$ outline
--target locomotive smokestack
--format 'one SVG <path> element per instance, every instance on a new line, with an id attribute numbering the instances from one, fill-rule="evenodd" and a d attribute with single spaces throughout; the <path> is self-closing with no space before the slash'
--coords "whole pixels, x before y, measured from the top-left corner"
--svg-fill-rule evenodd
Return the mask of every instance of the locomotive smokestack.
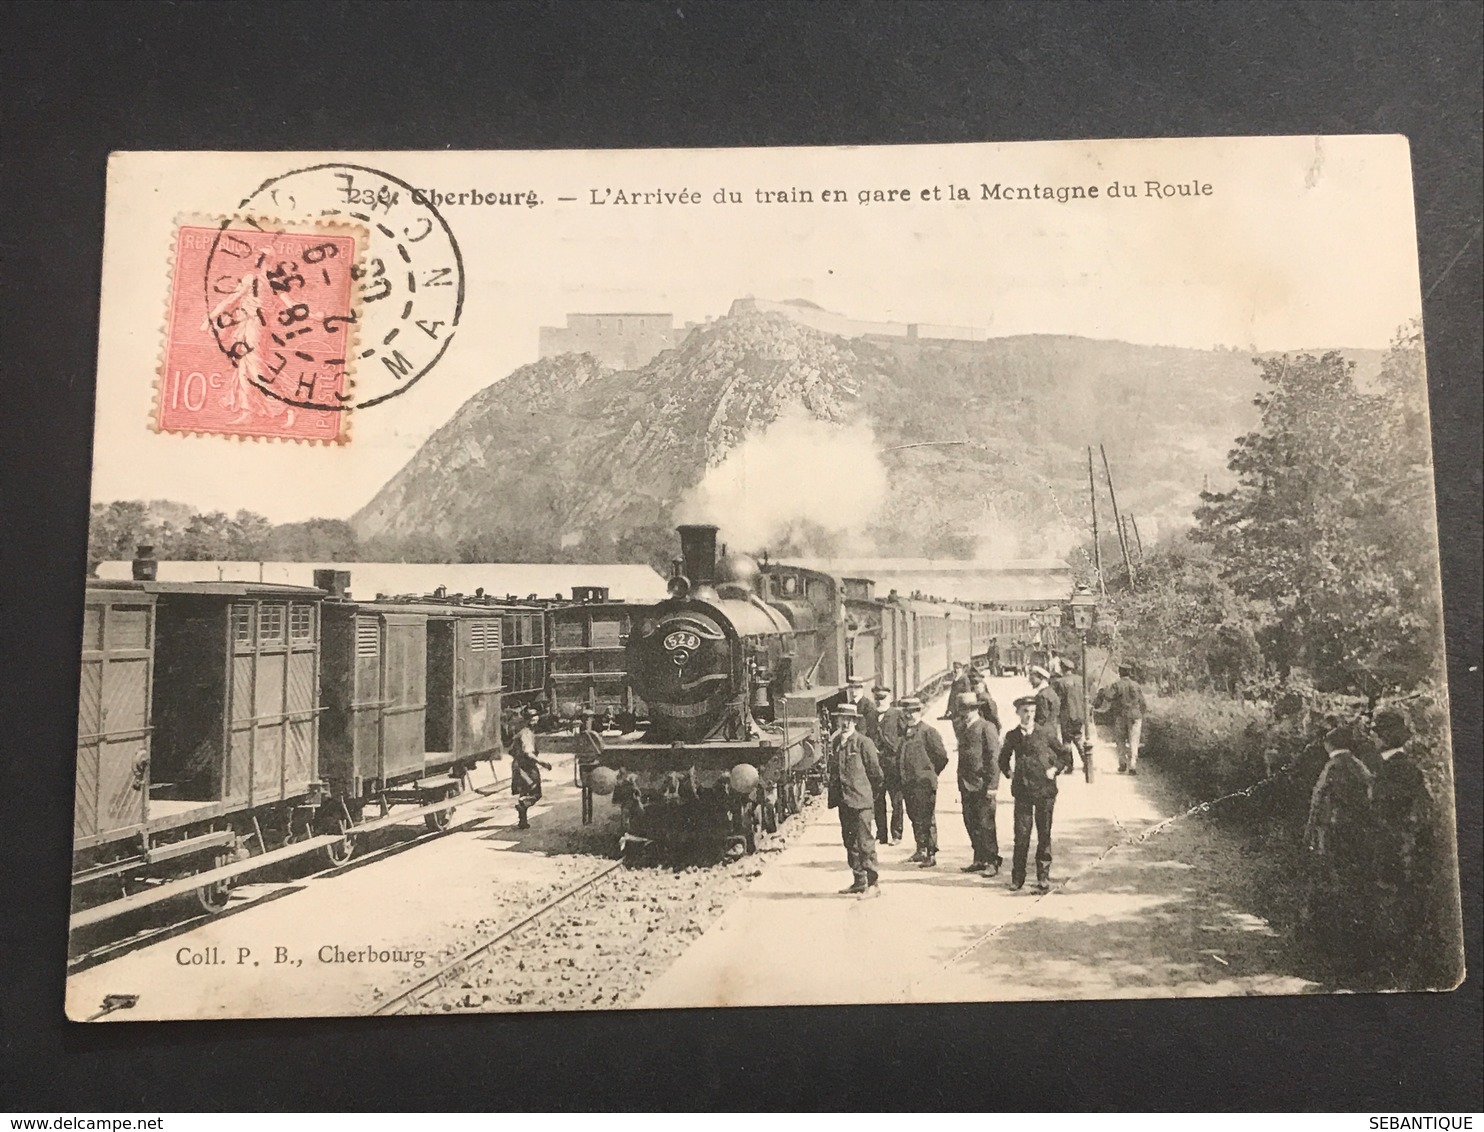
<path id="1" fill-rule="evenodd" d="M 154 555 L 154 545 L 137 545 L 135 556 L 131 564 L 133 579 L 141 581 L 153 581 L 157 579 L 158 562 Z"/>
<path id="2" fill-rule="evenodd" d="M 717 526 L 710 524 L 688 524 L 677 527 L 680 536 L 685 575 L 690 582 L 693 593 L 704 589 L 714 592 L 716 558 Z"/>

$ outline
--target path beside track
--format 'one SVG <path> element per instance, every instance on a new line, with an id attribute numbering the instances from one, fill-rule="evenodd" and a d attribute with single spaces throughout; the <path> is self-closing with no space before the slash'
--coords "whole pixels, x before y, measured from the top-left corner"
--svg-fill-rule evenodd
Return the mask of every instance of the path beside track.
<path id="1" fill-rule="evenodd" d="M 384 832 L 380 853 L 360 866 L 357 859 L 325 876 L 243 884 L 224 913 L 70 976 L 66 988 L 67 1017 L 80 1021 L 98 1012 L 106 995 L 138 994 L 136 1006 L 107 1014 L 108 1021 L 340 1015 L 368 1012 L 386 990 L 430 973 L 523 911 L 593 871 L 594 854 L 610 850 L 614 834 L 604 824 L 581 827 L 579 791 L 572 784 L 571 756 L 553 756 L 543 802 L 531 810 L 532 829 L 519 832 L 509 787 L 496 786 L 488 762 L 475 769 L 474 786 L 493 791 L 456 809 L 451 831 L 429 839 L 420 820 Z M 372 950 L 389 955 L 387 962 L 336 957 Z M 405 852 L 394 851 L 398 837 L 411 842 Z M 497 763 L 501 777 L 508 776 L 508 762 Z"/>
<path id="2" fill-rule="evenodd" d="M 1154 826 L 1180 811 L 1172 792 L 1147 765 L 1136 778 L 1118 775 L 1112 750 L 1098 749 L 1096 780 L 1089 785 L 1079 774 L 1062 779 L 1055 817 L 1051 894 L 1008 891 L 1012 833 L 1010 785 L 1002 783 L 998 804 L 1002 876 L 991 880 L 958 871 L 971 857 L 951 764 L 940 778 L 937 813 L 941 848 L 938 867 L 928 871 L 906 861 L 913 849 L 910 832 L 899 846 L 879 846 L 883 894 L 872 901 L 837 894 L 850 881 L 834 813 L 824 810 L 737 901 L 638 1001 L 640 1007 L 914 1002 L 1296 993 L 1318 988 L 1294 973 L 1284 941 L 1253 909 L 1243 892 L 1251 873 L 1235 840 L 1201 816 L 1180 819 L 1141 840 Z M 1018 677 L 991 680 L 991 689 L 1008 724 L 1013 699 L 1030 688 Z M 954 756 L 951 726 L 937 719 L 944 701 L 939 699 L 928 712 Z"/>

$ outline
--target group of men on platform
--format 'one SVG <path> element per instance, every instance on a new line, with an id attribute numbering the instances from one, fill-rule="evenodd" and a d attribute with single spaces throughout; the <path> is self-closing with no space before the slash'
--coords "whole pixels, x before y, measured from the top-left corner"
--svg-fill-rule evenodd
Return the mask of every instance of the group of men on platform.
<path id="1" fill-rule="evenodd" d="M 952 720 L 958 748 L 957 783 L 974 859 L 960 870 L 995 878 L 1001 870 L 996 808 L 999 779 L 1010 776 L 1014 806 L 1014 842 L 1010 888 L 1018 891 L 1026 882 L 1031 831 L 1036 833 L 1036 888 L 1050 889 L 1051 833 L 1058 777 L 1071 772 L 1077 754 L 1091 780 L 1085 699 L 1075 665 L 1060 661 L 1057 676 L 1038 666 L 1030 671 L 1033 693 L 1015 700 L 1017 724 L 1003 734 L 998 708 L 978 668 L 955 663 L 945 719 Z M 904 813 L 912 828 L 916 849 L 909 859 L 925 869 L 937 866 L 936 796 L 939 776 L 950 761 L 943 740 L 923 718 L 923 703 L 913 696 L 892 702 L 890 690 L 877 686 L 868 697 L 861 682 L 850 682 L 845 702 L 834 712 L 837 726 L 829 747 L 829 805 L 838 809 L 853 882 L 843 893 L 869 898 L 880 893 L 876 844 L 896 845 L 904 836 Z M 1125 669 L 1117 683 L 1099 695 L 1104 706 L 1111 701 L 1142 716 L 1143 696 Z M 1130 753 L 1128 728 L 1119 728 L 1120 771 L 1136 773 L 1138 731 L 1134 729 Z"/>

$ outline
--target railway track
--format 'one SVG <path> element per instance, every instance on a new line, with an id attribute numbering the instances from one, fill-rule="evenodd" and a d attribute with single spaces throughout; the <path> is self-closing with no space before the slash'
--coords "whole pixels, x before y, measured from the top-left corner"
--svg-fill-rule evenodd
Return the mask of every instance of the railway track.
<path id="1" fill-rule="evenodd" d="M 619 860 L 609 863 L 551 897 L 534 909 L 442 968 L 368 1012 L 372 1016 L 394 1015 L 412 1012 L 422 1006 L 425 997 L 443 990 L 485 967 L 492 957 L 497 946 L 517 932 L 625 866 L 625 861 Z"/>

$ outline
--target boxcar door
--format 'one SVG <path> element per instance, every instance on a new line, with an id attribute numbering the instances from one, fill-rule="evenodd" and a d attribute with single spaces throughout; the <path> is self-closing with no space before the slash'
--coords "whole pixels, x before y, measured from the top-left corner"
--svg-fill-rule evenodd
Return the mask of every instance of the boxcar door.
<path id="1" fill-rule="evenodd" d="M 155 611 L 150 597 L 130 594 L 128 601 L 88 603 L 85 614 L 78 721 L 78 746 L 74 832 L 79 841 L 145 823 L 147 815 L 150 738 L 150 701 Z"/>
<path id="2" fill-rule="evenodd" d="M 384 707 L 381 714 L 381 778 L 385 780 L 410 774 L 420 775 L 425 764 L 426 708 L 427 619 L 424 614 L 382 614 L 384 647 L 382 671 Z"/>
<path id="3" fill-rule="evenodd" d="M 353 780 L 346 783 L 346 788 L 358 792 L 361 788 L 360 781 L 380 775 L 381 757 L 381 719 L 385 704 L 383 690 L 383 628 L 380 616 L 370 611 L 354 616 L 354 659 L 351 685 L 349 735 L 352 755 L 350 765 Z"/>
<path id="4" fill-rule="evenodd" d="M 454 683 L 455 699 L 455 753 L 462 757 L 483 757 L 500 750 L 501 694 L 501 618 L 462 618 L 458 624 L 458 644 Z"/>

